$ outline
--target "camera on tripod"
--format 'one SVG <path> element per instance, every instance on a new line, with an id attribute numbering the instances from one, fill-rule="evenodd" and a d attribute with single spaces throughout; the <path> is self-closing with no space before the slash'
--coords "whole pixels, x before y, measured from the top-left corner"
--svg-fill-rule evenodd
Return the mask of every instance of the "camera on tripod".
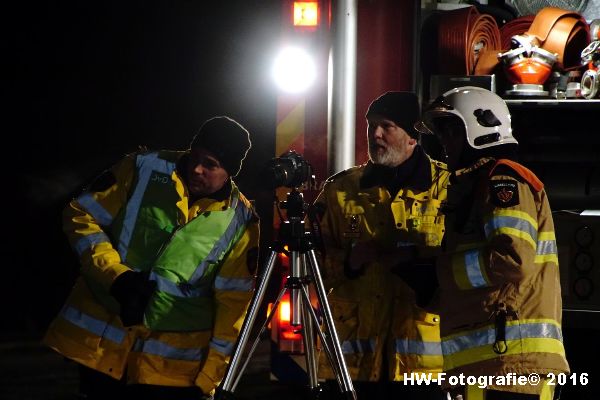
<path id="1" fill-rule="evenodd" d="M 304 202 L 300 187 L 317 188 L 311 165 L 295 151 L 291 150 L 271 160 L 263 171 L 268 177 L 271 188 L 286 187 L 291 189 L 285 201 L 276 201 L 277 210 L 280 214 L 281 221 L 278 238 L 271 247 L 270 254 L 260 276 L 229 363 L 223 379 L 215 394 L 215 400 L 226 400 L 232 397 L 241 375 L 258 344 L 261 336 L 273 317 L 285 293 L 289 292 L 291 317 L 290 325 L 298 329 L 302 336 L 310 392 L 315 400 L 320 397 L 321 390 L 317 375 L 317 364 L 316 335 L 319 335 L 321 345 L 334 371 L 341 391 L 348 400 L 356 400 L 356 396 L 337 334 L 327 296 L 322 280 L 314 243 L 316 238 L 322 248 L 317 219 L 310 217 L 316 215 L 313 207 Z M 290 274 L 287 278 L 266 319 L 261 326 L 243 364 L 242 358 L 252 330 L 278 255 L 285 250 L 290 260 Z M 320 319 L 313 308 L 308 286 L 314 287 L 321 312 Z M 306 231 L 305 216 L 308 216 L 312 232 Z M 287 210 L 287 219 L 283 218 L 280 207 Z"/>
<path id="2" fill-rule="evenodd" d="M 307 183 L 309 187 L 314 186 L 315 179 L 311 164 L 294 150 L 290 150 L 278 157 L 271 159 L 267 165 L 266 170 L 273 188 L 282 187 L 297 188 Z"/>
<path id="3" fill-rule="evenodd" d="M 292 189 L 287 195 L 286 200 L 282 201 L 276 200 L 275 204 L 281 221 L 280 230 L 280 236 L 286 240 L 304 238 L 304 219 L 308 212 L 309 221 L 312 227 L 314 220 L 313 213 L 310 212 L 311 206 L 305 202 L 301 189 L 316 189 L 316 181 L 311 164 L 297 152 L 293 150 L 289 150 L 280 156 L 274 158 L 269 161 L 264 170 L 271 188 L 286 187 Z M 287 210 L 287 219 L 282 216 L 281 209 Z M 318 233 L 318 228 L 312 233 Z"/>

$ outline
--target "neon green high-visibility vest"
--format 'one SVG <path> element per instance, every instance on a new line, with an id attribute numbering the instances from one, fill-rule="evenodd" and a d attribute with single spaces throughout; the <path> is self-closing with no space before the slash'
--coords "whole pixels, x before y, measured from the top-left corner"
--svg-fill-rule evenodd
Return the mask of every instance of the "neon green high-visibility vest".
<path id="1" fill-rule="evenodd" d="M 152 267 L 151 278 L 157 280 L 157 289 L 150 302 L 145 314 L 145 324 L 153 330 L 198 330 L 209 329 L 213 326 L 214 310 L 212 285 L 222 258 L 242 235 L 252 216 L 251 212 L 239 198 L 239 190 L 233 186 L 230 207 L 221 211 L 208 211 L 198 216 L 180 229 L 176 230 Z"/>
<path id="2" fill-rule="evenodd" d="M 223 256 L 240 238 L 252 216 L 252 212 L 240 198 L 239 190 L 233 182 L 229 206 L 226 210 L 204 212 L 182 226 L 177 225 L 178 208 L 176 204 L 180 197 L 176 190 L 172 175 L 176 167 L 176 162 L 181 153 L 164 151 L 138 155 L 136 159 L 137 179 L 130 198 L 126 206 L 115 220 L 112 231 L 113 242 L 125 264 L 136 270 L 149 272 L 149 278 L 157 281 L 157 289 L 150 301 L 145 314 L 145 324 L 153 330 L 176 331 L 204 330 L 212 327 L 214 315 L 212 284 Z"/>

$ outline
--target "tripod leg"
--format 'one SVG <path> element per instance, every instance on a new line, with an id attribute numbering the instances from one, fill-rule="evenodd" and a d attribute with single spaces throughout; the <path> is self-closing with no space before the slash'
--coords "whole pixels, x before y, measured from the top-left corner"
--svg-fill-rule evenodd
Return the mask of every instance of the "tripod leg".
<path id="1" fill-rule="evenodd" d="M 311 332 L 316 332 L 321 339 L 321 343 L 333 369 L 334 369 L 337 382 L 339 387 L 342 387 L 341 375 L 337 359 L 331 349 L 331 347 L 328 343 L 328 339 L 319 327 L 319 320 L 310 302 L 310 298 L 307 287 L 302 287 L 302 293 L 305 304 L 309 304 L 309 306 L 304 308 L 303 318 L 307 321 L 311 316 L 313 327 Z M 323 390 L 322 386 L 318 384 L 317 370 L 318 371 L 316 352 L 316 347 L 313 342 L 313 347 L 308 350 L 311 351 L 310 359 L 307 352 L 307 365 L 312 365 L 314 369 L 314 377 L 312 378 L 315 386 L 311 386 L 311 399 L 316 400 L 321 399 Z M 311 372 L 309 369 L 309 375 Z"/>
<path id="2" fill-rule="evenodd" d="M 340 387 L 345 396 L 349 399 L 356 400 L 356 396 L 343 354 L 335 326 L 333 318 L 321 276 L 317 258 L 314 250 L 310 250 L 307 254 L 311 271 L 313 276 L 318 299 L 322 309 L 325 324 L 330 336 L 332 346 L 332 350 L 337 360 L 337 365 L 339 369 L 333 366 L 336 371 L 340 373 L 341 377 L 337 377 L 341 385 Z"/>
<path id="3" fill-rule="evenodd" d="M 261 276 L 255 291 L 245 318 L 227 369 L 219 389 L 215 395 L 215 399 L 219 399 L 223 394 L 232 393 L 234 389 L 235 377 L 238 371 L 239 364 L 256 318 L 263 300 L 268 284 L 271 275 L 276 261 L 277 252 L 272 250 L 264 270 Z"/>
<path id="4" fill-rule="evenodd" d="M 328 342 L 332 339 L 327 338 L 324 332 L 320 329 L 316 329 L 316 332 L 319 336 L 321 340 L 321 344 L 326 354 L 327 358 L 330 363 L 331 367 L 335 370 L 335 376 L 339 387 L 342 388 L 343 383 L 341 378 L 342 374 L 340 367 L 340 363 L 339 359 L 335 353 L 333 352 L 331 344 Z M 309 316 L 311 316 L 314 324 L 314 326 L 319 326 L 319 320 L 314 309 L 311 307 L 307 308 Z M 304 286 L 302 295 L 303 294 L 305 299 L 309 299 L 310 297 L 307 290 Z M 313 391 L 313 398 L 318 399 L 319 391 Z M 315 360 L 315 368 L 318 370 L 316 366 L 316 357 Z"/>
<path id="5" fill-rule="evenodd" d="M 306 287 L 304 286 L 299 294 L 304 295 L 298 298 L 298 300 L 302 307 L 302 321 L 304 349 L 308 376 L 309 380 L 310 389 L 315 390 L 318 386 L 317 369 L 316 350 L 314 332 L 315 326 L 318 327 L 313 321 L 310 314 L 309 309 L 312 311 L 312 306 L 309 298 L 306 294 Z M 302 264 L 301 271 L 303 275 L 307 275 L 306 258 L 302 255 L 301 262 Z"/>
<path id="6" fill-rule="evenodd" d="M 290 324 L 293 326 L 297 326 L 301 324 L 301 315 L 300 311 L 301 309 L 300 292 L 299 285 L 293 285 L 290 290 L 291 319 Z M 302 262 L 304 259 L 303 255 L 297 250 L 291 250 L 291 276 L 298 279 L 303 276 L 305 276 L 305 269 Z"/>
<path id="7" fill-rule="evenodd" d="M 256 335 L 255 339 L 251 347 L 243 364 L 239 369 L 237 375 L 234 380 L 232 390 L 235 391 L 240 379 L 257 347 L 260 341 L 262 335 L 273 318 L 274 317 L 283 296 L 287 289 L 288 288 L 282 288 L 275 301 L 273 304 L 272 308 L 266 319 Z"/>

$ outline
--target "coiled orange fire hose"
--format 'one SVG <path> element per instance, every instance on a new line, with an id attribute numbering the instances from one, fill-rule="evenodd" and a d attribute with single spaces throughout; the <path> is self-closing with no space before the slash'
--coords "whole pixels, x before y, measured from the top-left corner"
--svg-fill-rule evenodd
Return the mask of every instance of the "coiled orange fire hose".
<path id="1" fill-rule="evenodd" d="M 480 75 L 489 73 L 498 64 L 497 53 L 501 49 L 500 32 L 497 24 L 492 16 L 485 14 L 480 14 L 475 7 L 468 7 L 446 12 L 440 20 L 438 32 L 438 64 L 440 72 L 447 74 Z"/>

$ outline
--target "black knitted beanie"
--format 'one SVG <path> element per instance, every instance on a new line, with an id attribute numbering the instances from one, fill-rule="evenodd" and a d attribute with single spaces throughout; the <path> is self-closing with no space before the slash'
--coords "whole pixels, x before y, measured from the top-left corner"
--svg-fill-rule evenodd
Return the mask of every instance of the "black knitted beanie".
<path id="1" fill-rule="evenodd" d="M 241 169 L 242 163 L 245 158 L 248 151 L 251 147 L 251 143 L 249 133 L 244 127 L 234 120 L 225 116 L 216 116 L 204 122 L 199 131 L 194 137 L 189 148 L 200 147 L 212 153 L 219 161 L 225 170 L 233 177 L 237 175 Z"/>

